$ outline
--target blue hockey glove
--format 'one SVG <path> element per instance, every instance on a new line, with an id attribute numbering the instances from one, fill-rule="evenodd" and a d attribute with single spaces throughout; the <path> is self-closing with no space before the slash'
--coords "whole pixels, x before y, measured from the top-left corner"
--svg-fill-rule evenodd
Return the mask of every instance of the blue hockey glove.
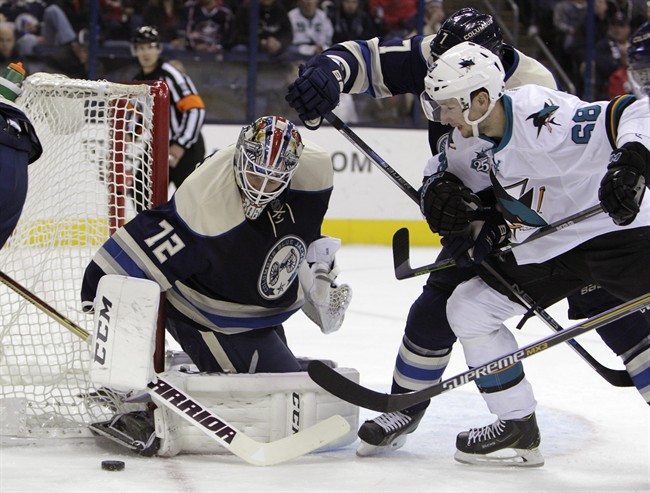
<path id="1" fill-rule="evenodd" d="M 601 182 L 599 190 L 599 198 L 603 209 L 607 212 L 617 225 L 625 226 L 633 222 L 640 209 L 646 187 L 648 171 L 650 164 L 650 152 L 642 144 L 634 142 L 625 144 L 620 148 L 612 152 L 606 173 Z"/>
<path id="2" fill-rule="evenodd" d="M 467 227 L 477 211 L 481 206 L 481 201 L 469 188 L 464 185 L 460 179 L 451 173 L 444 171 L 433 175 L 426 181 L 421 190 L 420 201 L 420 208 L 432 232 L 445 236 L 461 235 L 466 232 Z"/>
<path id="3" fill-rule="evenodd" d="M 307 128 L 314 130 L 320 126 L 323 116 L 331 111 L 338 105 L 345 75 L 339 65 L 327 56 L 323 55 L 317 55 L 309 60 L 306 65 L 300 65 L 297 79 L 289 85 L 285 99 L 297 112 Z"/>
<path id="4" fill-rule="evenodd" d="M 507 241 L 510 236 L 510 231 L 502 215 L 494 209 L 485 209 L 475 214 L 475 219 L 471 222 L 466 234 L 442 238 L 442 243 L 456 262 L 459 267 L 466 268 L 474 264 L 481 264 L 489 254 L 493 252 Z"/>

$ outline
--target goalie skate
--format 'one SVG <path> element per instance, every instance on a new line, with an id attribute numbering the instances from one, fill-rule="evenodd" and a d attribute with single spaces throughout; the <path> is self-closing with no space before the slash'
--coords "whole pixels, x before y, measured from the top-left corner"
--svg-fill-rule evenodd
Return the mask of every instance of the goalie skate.
<path id="1" fill-rule="evenodd" d="M 155 455 L 159 448 L 160 444 L 160 440 L 156 437 L 153 413 L 146 411 L 139 411 L 127 413 L 119 414 L 115 416 L 110 420 L 104 422 L 92 423 L 89 428 L 93 434 L 107 438 L 140 454 L 149 457 Z"/>
<path id="2" fill-rule="evenodd" d="M 457 437 L 455 460 L 462 463 L 489 466 L 541 467 L 544 463 L 544 459 L 538 448 L 541 438 L 534 413 L 524 418 L 511 420 L 498 420 L 490 425 L 460 433 Z"/>
<path id="3" fill-rule="evenodd" d="M 362 457 L 376 455 L 399 449 L 405 444 L 408 434 L 413 433 L 424 415 L 425 409 L 411 414 L 403 411 L 385 413 L 371 420 L 367 420 L 359 429 L 358 434 L 361 442 L 357 450 L 357 455 Z"/>

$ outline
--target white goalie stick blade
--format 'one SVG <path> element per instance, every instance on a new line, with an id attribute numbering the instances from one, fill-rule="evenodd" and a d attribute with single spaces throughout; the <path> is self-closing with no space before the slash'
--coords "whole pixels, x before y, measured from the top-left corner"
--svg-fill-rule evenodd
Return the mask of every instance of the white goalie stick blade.
<path id="1" fill-rule="evenodd" d="M 318 423 L 313 426 L 289 436 L 269 443 L 265 443 L 254 440 L 232 426 L 159 375 L 155 380 L 149 383 L 148 390 L 156 402 L 165 406 L 198 428 L 234 454 L 250 464 L 262 466 L 272 465 L 284 462 L 309 453 L 345 435 L 350 429 L 349 423 L 340 415 L 335 415 Z"/>

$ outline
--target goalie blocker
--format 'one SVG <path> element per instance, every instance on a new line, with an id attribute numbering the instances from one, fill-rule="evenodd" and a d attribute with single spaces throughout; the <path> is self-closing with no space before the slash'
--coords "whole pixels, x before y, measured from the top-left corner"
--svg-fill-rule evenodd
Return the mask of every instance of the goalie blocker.
<path id="1" fill-rule="evenodd" d="M 358 408 L 332 395 L 313 382 L 306 372 L 263 374 L 204 374 L 187 371 L 187 367 L 180 366 L 162 375 L 156 375 L 153 368 L 154 337 L 160 290 L 157 284 L 151 281 L 108 274 L 100 280 L 95 301 L 95 329 L 92 340 L 93 356 L 90 375 L 95 385 L 118 391 L 149 391 L 162 406 L 154 410 L 153 417 L 144 405 L 140 411 L 121 414 L 108 421 L 91 425 L 91 430 L 96 434 L 104 436 L 144 455 L 173 456 L 182 453 L 225 453 L 228 449 L 223 442 L 205 434 L 205 430 L 192 421 L 190 412 L 179 412 L 179 408 L 196 410 L 200 407 L 223 419 L 223 424 L 237 434 L 240 429 L 246 429 L 246 438 L 264 443 L 273 442 L 308 429 L 333 417 L 342 417 L 349 425 L 348 431 L 323 445 L 319 450 L 335 448 L 352 443 L 356 437 L 355 431 L 358 426 Z M 156 393 L 156 381 L 171 384 L 174 392 L 168 402 Z M 344 376 L 358 383 L 359 375 L 355 369 L 336 369 Z"/>

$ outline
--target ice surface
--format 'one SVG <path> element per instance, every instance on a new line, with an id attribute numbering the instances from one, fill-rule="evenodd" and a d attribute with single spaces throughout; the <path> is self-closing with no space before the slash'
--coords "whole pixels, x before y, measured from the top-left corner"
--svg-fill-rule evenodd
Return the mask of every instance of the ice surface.
<path id="1" fill-rule="evenodd" d="M 547 462 L 543 468 L 486 469 L 458 464 L 453 459 L 457 432 L 494 421 L 472 383 L 434 398 L 418 430 L 409 439 L 405 447 L 386 457 L 360 458 L 355 455 L 356 444 L 339 450 L 302 457 L 288 463 L 264 468 L 252 466 L 233 456 L 182 455 L 172 458 L 141 458 L 109 444 L 75 440 L 20 445 L 4 442 L 0 452 L 0 492 L 248 492 L 489 492 L 650 492 L 650 424 L 648 408 L 635 390 L 611 387 L 566 345 L 549 349 L 525 361 L 525 367 L 539 403 L 537 414 L 542 436 L 541 450 Z M 326 337 L 300 313 L 287 324 L 288 340 L 297 355 L 334 359 L 341 365 L 359 369 L 363 384 L 388 392 L 395 355 L 403 333 L 404 321 L 410 305 L 420 291 L 424 278 L 395 281 L 389 247 L 345 246 L 337 257 L 343 270 L 339 281 L 350 283 L 355 293 L 342 330 Z M 623 368 L 594 332 L 580 336 L 580 343 L 609 367 Z M 550 333 L 544 325 L 533 319 L 516 335 L 522 346 Z M 436 249 L 412 249 L 413 266 L 432 262 Z M 465 370 L 461 348 L 457 344 L 446 377 Z M 116 459 L 127 462 L 124 472 L 102 471 L 101 460 Z M 573 324 L 566 319 L 566 307 L 560 304 L 548 311 L 565 327 Z M 371 417 L 377 413 L 361 410 L 361 420 Z"/>

